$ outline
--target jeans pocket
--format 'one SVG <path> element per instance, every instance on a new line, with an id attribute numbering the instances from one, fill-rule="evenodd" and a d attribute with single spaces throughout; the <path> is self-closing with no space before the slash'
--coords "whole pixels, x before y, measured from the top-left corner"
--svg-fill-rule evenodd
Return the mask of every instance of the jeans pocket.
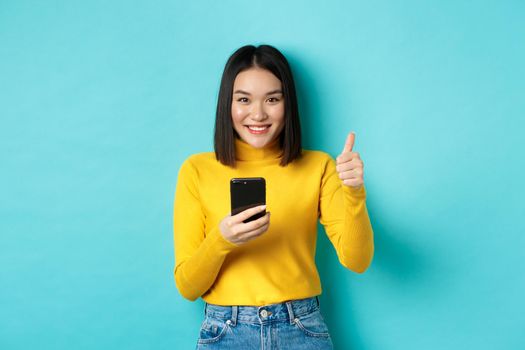
<path id="1" fill-rule="evenodd" d="M 210 317 L 207 316 L 201 326 L 198 342 L 200 344 L 207 344 L 216 342 L 220 340 L 226 333 L 229 327 L 229 323 L 223 320 Z"/>
<path id="2" fill-rule="evenodd" d="M 319 310 L 310 313 L 299 317 L 296 317 L 294 321 L 295 326 L 303 331 L 307 336 L 316 337 L 320 337 L 329 338 L 330 336 L 329 331 Z"/>

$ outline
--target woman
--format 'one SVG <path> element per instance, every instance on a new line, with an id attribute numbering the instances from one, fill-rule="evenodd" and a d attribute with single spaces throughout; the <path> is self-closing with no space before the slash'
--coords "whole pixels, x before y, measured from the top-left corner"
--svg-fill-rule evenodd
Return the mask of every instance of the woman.
<path id="1" fill-rule="evenodd" d="M 358 153 L 353 152 L 354 134 L 348 136 L 342 153 L 334 160 L 324 152 L 301 149 L 301 134 L 294 81 L 286 58 L 274 46 L 242 46 L 228 60 L 221 80 L 215 124 L 214 152 L 195 154 L 184 161 L 179 172 L 174 205 L 175 280 L 180 293 L 190 301 L 201 297 L 206 301 L 205 318 L 200 331 L 197 349 L 332 349 L 332 343 L 328 330 L 319 311 L 318 296 L 321 292 L 320 280 L 314 260 L 318 219 L 324 226 L 327 234 L 337 252 L 341 264 L 358 273 L 364 272 L 371 262 L 374 248 L 373 233 L 365 204 L 366 194 L 363 182 L 363 164 Z M 234 216 L 230 215 L 229 182 L 234 177 L 263 177 L 266 181 L 266 205 L 248 209 Z M 258 220 L 242 223 L 248 218 L 264 210 L 268 212 Z"/>

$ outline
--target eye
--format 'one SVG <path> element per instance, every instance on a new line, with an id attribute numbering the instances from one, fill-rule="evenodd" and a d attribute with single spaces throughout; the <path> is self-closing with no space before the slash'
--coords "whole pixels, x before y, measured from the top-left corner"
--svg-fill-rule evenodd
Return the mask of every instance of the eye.
<path id="1" fill-rule="evenodd" d="M 276 97 L 271 97 L 266 100 L 271 103 L 276 103 L 280 101 L 280 99 Z"/>
<path id="2" fill-rule="evenodd" d="M 247 103 L 248 101 L 249 100 L 245 97 L 241 97 L 237 99 L 237 101 L 243 103 Z"/>

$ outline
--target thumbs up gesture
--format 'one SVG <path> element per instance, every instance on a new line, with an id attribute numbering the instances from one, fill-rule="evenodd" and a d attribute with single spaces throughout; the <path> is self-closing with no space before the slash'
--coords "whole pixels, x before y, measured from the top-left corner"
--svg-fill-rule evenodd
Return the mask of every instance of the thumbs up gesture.
<path id="1" fill-rule="evenodd" d="M 363 173 L 364 165 L 362 160 L 360 158 L 359 153 L 353 152 L 353 148 L 355 140 L 355 135 L 352 131 L 347 137 L 343 151 L 336 159 L 336 169 L 344 185 L 358 189 L 362 187 L 364 183 Z"/>

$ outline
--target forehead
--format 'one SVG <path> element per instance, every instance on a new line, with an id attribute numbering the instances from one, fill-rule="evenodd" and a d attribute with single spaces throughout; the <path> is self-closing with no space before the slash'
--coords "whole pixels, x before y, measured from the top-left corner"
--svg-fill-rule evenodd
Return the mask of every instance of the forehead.
<path id="1" fill-rule="evenodd" d="M 234 83 L 234 89 L 239 89 L 256 92 L 259 91 L 264 91 L 270 89 L 277 89 L 281 88 L 281 82 L 274 74 L 267 70 L 259 68 L 251 68 L 241 72 L 236 76 Z"/>

